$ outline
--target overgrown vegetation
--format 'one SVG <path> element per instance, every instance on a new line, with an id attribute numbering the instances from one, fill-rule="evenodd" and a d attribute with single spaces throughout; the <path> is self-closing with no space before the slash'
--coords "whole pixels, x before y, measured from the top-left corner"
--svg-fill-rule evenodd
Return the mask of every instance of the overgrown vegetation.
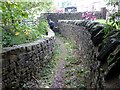
<path id="1" fill-rule="evenodd" d="M 119 20 L 120 16 L 120 12 L 118 11 L 113 13 L 112 13 L 109 18 L 108 17 L 107 24 L 108 24 L 113 27 L 110 28 L 113 28 L 115 30 L 116 28 L 116 30 L 120 29 L 120 18 Z M 120 7 L 119 6 L 120 1 L 118 0 L 106 0 L 108 6 Z"/>
<path id="2" fill-rule="evenodd" d="M 111 13 L 108 19 L 106 20 L 95 20 L 101 23 L 105 24 L 104 30 L 105 36 L 104 37 L 106 41 L 106 38 L 109 34 L 111 31 L 116 30 L 120 30 L 120 12 L 116 11 L 118 12 L 115 12 Z M 106 1 L 108 6 L 110 5 L 111 6 L 118 7 L 120 2 L 119 0 L 104 0 Z"/>
<path id="3" fill-rule="evenodd" d="M 40 21 L 35 21 L 34 18 L 35 12 L 36 14 L 35 9 L 40 12 L 41 11 L 45 9 L 46 9 L 50 8 L 51 2 L 49 2 L 45 0 L 41 0 L 41 2 L 16 2 L 7 0 L 7 1 L 2 2 L 1 0 L 0 4 L 1 8 L 0 7 L 1 12 L 0 12 L 2 16 L 0 17 L 2 17 L 0 21 L 2 24 L 1 23 L 2 28 L 0 28 L 0 33 L 2 33 L 2 43 L 3 47 L 6 47 L 20 44 L 24 43 L 33 42 L 33 41 L 38 39 L 42 36 L 45 35 L 49 27 L 47 21 L 43 19 L 38 20 Z M 33 24 L 34 22 L 37 24 L 31 25 L 28 23 L 29 24 L 24 24 L 23 20 L 27 20 L 27 21 L 31 20 Z M 37 6 L 37 10 L 36 8 Z M 32 10 L 33 9 L 35 10 Z"/>
<path id="4" fill-rule="evenodd" d="M 107 21 L 107 24 L 111 25 L 111 27 L 112 25 L 114 29 L 120 29 L 120 20 L 117 18 L 120 18 L 120 13 L 116 12 L 114 13 L 113 13 Z"/>

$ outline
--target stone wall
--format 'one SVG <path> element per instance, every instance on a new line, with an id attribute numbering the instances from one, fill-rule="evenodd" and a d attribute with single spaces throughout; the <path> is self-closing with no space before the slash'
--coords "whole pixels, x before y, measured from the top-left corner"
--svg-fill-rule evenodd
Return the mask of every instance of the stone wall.
<path id="1" fill-rule="evenodd" d="M 13 90 L 13 89 L 17 90 L 25 88 L 32 90 L 34 90 L 30 88 L 38 88 L 39 86 L 39 81 L 38 83 L 40 76 L 39 78 L 40 73 L 45 65 L 50 61 L 54 51 L 55 40 L 54 33 L 51 31 L 49 31 L 47 36 L 44 38 L 36 41 L 32 43 L 30 43 L 19 45 L 13 47 L 9 47 L 3 48 L 2 57 L 2 84 L 3 84 L 2 88 L 6 90 Z"/>
<path id="2" fill-rule="evenodd" d="M 44 13 L 44 15 L 47 19 L 47 17 L 53 21 L 55 22 L 55 26 L 58 26 L 59 22 L 58 24 L 58 20 L 81 20 L 82 19 L 81 15 L 82 17 L 82 12 L 78 12 L 76 13 Z M 101 11 L 97 11 L 96 10 L 95 15 L 97 19 L 101 19 L 102 18 L 101 13 Z"/>
<path id="3" fill-rule="evenodd" d="M 58 20 L 79 20 L 83 18 L 81 18 L 82 14 L 81 12 L 79 13 L 44 13 L 44 15 L 45 17 L 50 19 L 55 22 L 55 26 L 58 26 Z"/>
<path id="4" fill-rule="evenodd" d="M 59 25 L 60 23 L 57 21 L 61 20 L 82 20 L 82 12 L 78 12 L 76 13 L 44 13 L 42 14 L 44 18 L 49 19 L 50 19 L 55 22 L 55 28 L 52 30 L 55 32 L 59 32 L 59 28 L 60 30 Z M 99 19 L 103 19 L 102 15 L 102 11 L 96 11 L 95 14 L 96 18 Z"/>
<path id="5" fill-rule="evenodd" d="M 120 88 L 120 69 L 119 71 L 120 65 L 120 36 L 120 31 L 114 31 L 110 33 L 107 37 L 107 38 L 104 38 L 104 34 L 105 35 L 103 30 L 106 30 L 102 28 L 106 27 L 104 25 L 97 22 L 81 21 L 73 21 L 65 20 L 61 20 L 59 21 L 60 25 L 60 33 L 67 38 L 69 38 L 73 41 L 75 41 L 78 47 L 79 53 L 80 56 L 83 61 L 84 69 L 85 73 L 85 77 L 86 87 L 89 88 L 101 88 L 99 89 L 106 88 Z M 104 41 L 104 39 L 107 39 L 105 43 L 103 43 Z"/>
<path id="6" fill-rule="evenodd" d="M 96 81 L 95 80 L 91 82 L 91 78 L 92 78 L 96 77 L 90 73 L 91 70 L 93 66 L 94 66 L 100 62 L 96 61 L 95 56 L 96 55 L 94 47 L 90 38 L 91 35 L 90 34 L 84 27 L 80 27 L 76 25 L 75 24 L 73 21 L 59 21 L 61 24 L 60 29 L 60 33 L 67 38 L 72 39 L 70 40 L 75 41 L 76 45 L 77 45 L 80 57 L 82 60 L 84 66 L 84 70 L 86 73 L 85 78 L 86 86 L 89 88 L 96 87 L 95 85 Z M 98 66 L 96 66 L 96 69 L 98 69 Z"/>

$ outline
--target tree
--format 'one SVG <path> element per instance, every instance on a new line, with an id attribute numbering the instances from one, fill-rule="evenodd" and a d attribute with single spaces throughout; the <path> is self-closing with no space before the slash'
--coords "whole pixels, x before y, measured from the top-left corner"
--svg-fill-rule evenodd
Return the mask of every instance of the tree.
<path id="1" fill-rule="evenodd" d="M 118 5 L 118 4 L 120 1 L 120 0 L 104 0 L 106 1 L 108 5 Z"/>

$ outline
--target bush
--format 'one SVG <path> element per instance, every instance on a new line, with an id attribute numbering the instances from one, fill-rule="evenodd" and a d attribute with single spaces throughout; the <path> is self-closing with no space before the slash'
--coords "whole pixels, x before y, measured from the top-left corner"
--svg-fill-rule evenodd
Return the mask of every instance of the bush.
<path id="1" fill-rule="evenodd" d="M 28 19 L 29 13 L 27 9 L 29 7 L 25 7 L 26 5 L 29 6 L 27 2 L 16 2 L 18 3 L 14 2 L 7 1 L 5 2 L 0 2 L 2 13 L 1 11 L 2 17 L 2 28 L 0 28 L 0 29 L 2 33 L 2 45 L 3 47 L 7 47 L 20 44 L 24 43 L 33 42 L 33 41 L 38 39 L 44 35 L 45 35 L 49 27 L 48 24 L 48 22 L 44 19 L 43 18 L 39 20 L 40 21 L 36 23 L 38 24 L 32 25 L 27 24 L 29 25 L 27 25 L 22 23 L 24 19 L 25 20 Z"/>
<path id="2" fill-rule="evenodd" d="M 40 38 L 44 35 L 45 35 L 49 27 L 48 28 L 48 24 L 47 21 L 43 20 L 45 21 L 40 21 L 38 25 L 34 26 L 31 26 L 27 25 L 29 26 L 23 25 L 20 26 L 25 29 L 19 31 L 19 30 L 14 32 L 10 29 L 8 28 L 10 27 L 3 27 L 2 30 L 2 43 L 3 47 L 6 47 L 20 44 L 25 43 L 33 42 L 34 41 Z"/>

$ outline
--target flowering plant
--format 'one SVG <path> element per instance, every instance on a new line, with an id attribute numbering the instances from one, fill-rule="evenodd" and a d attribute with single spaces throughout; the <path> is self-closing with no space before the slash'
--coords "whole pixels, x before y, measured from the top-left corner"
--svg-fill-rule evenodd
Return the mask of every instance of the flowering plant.
<path id="1" fill-rule="evenodd" d="M 82 17 L 82 19 L 89 20 L 96 20 L 96 18 L 93 12 L 83 12 Z"/>

